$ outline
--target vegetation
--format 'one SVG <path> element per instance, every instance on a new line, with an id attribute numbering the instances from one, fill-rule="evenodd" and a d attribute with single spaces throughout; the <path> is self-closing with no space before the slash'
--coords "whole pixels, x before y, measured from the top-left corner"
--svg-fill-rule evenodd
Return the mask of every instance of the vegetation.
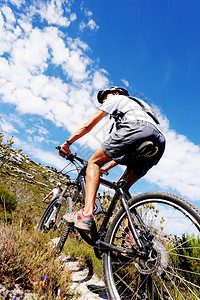
<path id="1" fill-rule="evenodd" d="M 54 252 L 50 247 L 48 235 L 39 234 L 34 229 L 46 206 L 42 201 L 44 197 L 53 187 L 58 180 L 64 183 L 65 177 L 61 174 L 54 172 L 49 168 L 36 163 L 23 154 L 21 150 L 17 151 L 12 148 L 13 143 L 12 139 L 3 144 L 3 133 L 0 131 L 0 230 L 0 283 L 8 286 L 18 283 L 24 290 L 34 293 L 35 300 L 41 297 L 45 299 L 56 299 L 57 295 L 62 295 L 57 299 L 77 299 L 77 293 L 70 291 L 70 274 L 63 266 Z"/>
<path id="2" fill-rule="evenodd" d="M 199 284 L 199 276 L 196 275 L 200 273 L 200 263 L 196 260 L 192 259 L 195 257 L 199 257 L 200 259 L 200 238 L 199 236 L 195 237 L 194 235 L 189 235 L 187 234 L 182 237 L 177 246 L 177 257 L 178 255 L 177 264 L 179 269 L 186 269 L 188 273 L 184 272 L 182 275 L 185 279 L 192 282 L 197 285 Z M 183 245 L 180 248 L 179 245 Z"/>
<path id="3" fill-rule="evenodd" d="M 49 168 L 36 163 L 22 153 L 22 150 L 17 151 L 12 148 L 13 144 L 12 140 L 3 143 L 3 133 L 0 131 L 0 283 L 7 286 L 15 284 L 20 284 L 25 291 L 29 291 L 35 295 L 35 299 L 57 299 L 75 299 L 79 296 L 77 293 L 70 291 L 70 274 L 63 266 L 54 250 L 49 246 L 50 234 L 39 234 L 34 230 L 46 206 L 42 201 L 45 195 L 55 186 L 55 182 L 59 181 L 64 184 L 65 180 L 65 175 L 55 172 Z M 65 249 L 66 255 L 70 254 L 73 260 L 80 256 L 80 264 L 89 269 L 89 272 L 95 272 L 101 277 L 101 261 L 96 258 L 91 247 L 87 247 L 83 241 L 78 241 L 79 248 L 71 236 L 71 244 L 69 240 Z M 26 177 L 26 173 L 35 177 L 30 179 Z M 19 162 L 12 157 L 19 156 Z M 59 294 L 63 295 L 58 297 Z"/>
<path id="4" fill-rule="evenodd" d="M 93 248 L 88 246 L 83 240 L 79 239 L 74 235 L 72 234 L 67 240 L 65 245 L 63 251 L 66 255 L 70 255 L 71 259 L 76 259 L 78 256 L 81 265 L 88 269 L 90 274 L 95 273 L 98 277 L 102 278 L 102 261 L 98 259 L 95 255 Z"/>
<path id="5" fill-rule="evenodd" d="M 70 274 L 63 266 L 58 257 L 50 245 L 50 234 L 38 234 L 34 228 L 38 222 L 46 206 L 42 201 L 44 197 L 53 187 L 57 181 L 65 182 L 65 176 L 60 173 L 36 163 L 22 153 L 22 150 L 17 151 L 12 149 L 13 142 L 12 139 L 3 144 L 3 133 L 0 131 L 0 241 L 0 283 L 5 285 L 19 283 L 25 290 L 29 290 L 35 294 L 35 299 L 63 299 L 76 299 L 78 294 L 70 290 Z M 177 241 L 176 250 L 177 255 L 172 258 L 176 260 L 177 269 L 182 270 L 187 269 L 188 272 L 183 272 L 182 277 L 189 281 L 192 279 L 193 283 L 198 285 L 199 277 L 194 274 L 200 274 L 200 264 L 191 257 L 200 257 L 200 237 L 186 235 Z M 79 258 L 81 264 L 89 269 L 90 274 L 95 273 L 102 278 L 102 264 L 101 260 L 97 259 L 92 248 L 85 243 L 81 239 L 77 241 L 75 236 L 71 234 L 67 241 L 63 251 L 73 259 Z M 106 210 L 111 198 L 109 194 L 104 194 L 100 198 L 103 203 L 103 210 Z M 150 209 L 154 212 L 154 217 L 158 216 L 159 212 L 153 205 L 145 208 Z M 160 229 L 162 230 L 164 219 L 160 218 Z M 19 155 L 19 161 L 12 158 Z M 118 210 L 119 206 L 115 208 Z"/>
<path id="6" fill-rule="evenodd" d="M 8 285 L 9 282 L 13 284 L 21 284 L 26 291 L 34 292 L 35 296 L 34 299 L 38 299 L 42 296 L 46 299 L 56 299 L 59 293 L 63 297 L 57 299 L 76 299 L 78 295 L 75 291 L 70 291 L 70 275 L 68 269 L 67 271 L 55 255 L 55 254 L 46 235 L 39 234 L 34 230 L 28 230 L 25 228 L 19 228 L 18 226 L 1 224 L 0 231 L 0 283 Z"/>
<path id="7" fill-rule="evenodd" d="M 17 205 L 16 199 L 16 195 L 11 193 L 10 191 L 3 186 L 0 185 L 0 215 L 3 219 L 3 215 L 5 217 L 5 221 L 7 222 L 12 219 L 12 212 L 16 209 Z"/>
<path id="8" fill-rule="evenodd" d="M 5 209 L 6 207 L 7 222 L 21 222 L 21 217 L 24 224 L 29 223 L 29 225 L 33 225 L 37 223 L 43 212 L 46 206 L 42 201 L 42 200 L 50 191 L 55 185 L 55 183 L 59 181 L 64 184 L 65 180 L 64 174 L 56 172 L 49 167 L 45 167 L 35 162 L 30 158 L 22 153 L 22 150 L 16 150 L 12 149 L 13 143 L 12 139 L 4 143 L 3 141 L 4 135 L 0 130 L 0 185 L 2 192 L 0 190 L 0 220 L 5 220 Z M 7 196 L 9 192 L 11 196 Z M 22 210 L 24 214 L 21 214 Z"/>

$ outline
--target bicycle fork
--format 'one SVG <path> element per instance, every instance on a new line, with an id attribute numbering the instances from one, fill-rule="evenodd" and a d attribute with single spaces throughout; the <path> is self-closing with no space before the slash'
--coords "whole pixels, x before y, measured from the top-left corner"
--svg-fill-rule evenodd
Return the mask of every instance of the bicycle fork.
<path id="1" fill-rule="evenodd" d="M 129 223 L 129 227 L 137 245 L 139 248 L 139 252 L 143 255 L 147 255 L 148 257 L 148 254 L 151 249 L 153 244 L 152 241 L 154 237 L 154 236 L 151 232 L 146 226 L 141 218 L 138 214 L 135 208 L 132 215 L 127 201 L 123 196 L 121 199 L 121 203 L 123 207 L 126 212 Z M 141 230 L 139 236 L 137 232 L 135 222 L 134 224 L 133 213 L 137 219 L 138 220 L 142 230 Z"/>
<path id="2" fill-rule="evenodd" d="M 132 234 L 135 240 L 135 241 L 141 251 L 143 248 L 143 246 L 137 234 L 133 220 L 131 212 L 129 207 L 128 204 L 127 200 L 123 197 L 121 197 L 121 202 L 122 206 L 126 212 L 129 223 L 129 226 Z"/>
<path id="3" fill-rule="evenodd" d="M 119 187 L 117 192 L 115 194 L 108 210 L 107 214 L 104 219 L 100 229 L 98 233 L 100 238 L 105 231 L 104 229 L 105 229 L 111 216 L 117 201 L 120 197 L 122 207 L 123 207 L 127 215 L 128 220 L 130 229 L 137 244 L 139 249 L 139 251 L 136 249 L 125 249 L 124 247 L 116 246 L 107 243 L 101 240 L 101 238 L 95 241 L 95 245 L 100 249 L 114 250 L 120 253 L 125 253 L 131 255 L 137 255 L 142 257 L 144 256 L 146 251 L 142 251 L 145 250 L 145 249 L 141 241 L 138 236 L 132 216 L 128 203 L 127 199 L 124 197 L 123 198 L 124 192 L 123 188 Z M 129 193 L 127 193 L 127 197 L 129 197 Z"/>

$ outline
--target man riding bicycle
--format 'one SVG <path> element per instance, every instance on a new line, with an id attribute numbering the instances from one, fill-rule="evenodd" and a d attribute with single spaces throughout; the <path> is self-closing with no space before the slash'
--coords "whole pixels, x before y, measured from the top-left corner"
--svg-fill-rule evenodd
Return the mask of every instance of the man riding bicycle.
<path id="1" fill-rule="evenodd" d="M 58 182 L 51 192 L 43 199 L 43 203 L 44 201 L 46 204 L 46 200 L 51 196 L 52 196 L 51 201 L 58 195 L 60 195 L 62 192 L 61 184 L 62 183 Z"/>
<path id="2" fill-rule="evenodd" d="M 116 131 L 110 134 L 108 138 L 103 142 L 101 146 L 91 157 L 88 162 L 86 177 L 86 184 L 85 205 L 83 209 L 74 213 L 67 213 L 63 218 L 70 223 L 74 223 L 74 227 L 89 233 L 94 221 L 93 211 L 96 194 L 98 189 L 101 171 L 107 171 L 119 164 L 131 167 L 127 182 L 127 188 L 130 188 L 137 180 L 145 175 L 149 169 L 158 163 L 164 152 L 165 146 L 165 138 L 158 126 L 159 122 L 154 114 L 146 103 L 139 99 L 131 97 L 126 89 L 114 86 L 98 92 L 97 96 L 98 102 L 102 104 L 92 117 L 84 124 L 65 142 L 61 146 L 60 155 L 64 156 L 63 152 L 68 156 L 71 154 L 70 145 L 86 134 L 91 131 L 94 126 L 103 118 L 108 114 L 114 117 L 116 124 Z M 144 147 L 149 144 L 153 146 L 155 150 L 153 154 L 145 157 L 145 159 L 133 158 L 134 153 L 136 153 L 139 148 Z"/>

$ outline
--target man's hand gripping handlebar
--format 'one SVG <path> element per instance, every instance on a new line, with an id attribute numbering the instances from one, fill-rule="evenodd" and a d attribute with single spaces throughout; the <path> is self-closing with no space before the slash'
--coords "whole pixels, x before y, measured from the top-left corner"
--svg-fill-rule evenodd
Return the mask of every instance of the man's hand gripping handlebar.
<path id="1" fill-rule="evenodd" d="M 64 158 L 67 156 L 68 156 L 72 153 L 70 151 L 69 155 L 65 150 L 66 149 L 64 149 L 60 146 L 56 146 L 58 147 L 54 147 L 58 150 L 59 150 L 59 155 Z"/>
<path id="2" fill-rule="evenodd" d="M 78 157 L 77 157 L 76 153 L 74 156 L 73 154 L 67 155 L 67 153 L 63 151 L 64 150 L 60 147 L 62 146 L 57 146 L 55 147 L 58 151 L 59 149 L 59 155 L 64 158 L 71 160 L 75 159 L 74 158 L 78 160 L 82 163 L 84 164 L 88 162 L 84 160 Z M 100 173 L 101 177 L 104 173 L 104 175 L 108 175 L 109 174 L 108 172 L 103 169 L 105 168 L 101 168 L 100 171 Z"/>
<path id="3" fill-rule="evenodd" d="M 65 158 L 71 154 L 72 153 L 68 154 L 67 153 L 61 146 L 57 146 L 55 147 L 58 151 L 59 149 L 59 155 L 64 158 Z"/>

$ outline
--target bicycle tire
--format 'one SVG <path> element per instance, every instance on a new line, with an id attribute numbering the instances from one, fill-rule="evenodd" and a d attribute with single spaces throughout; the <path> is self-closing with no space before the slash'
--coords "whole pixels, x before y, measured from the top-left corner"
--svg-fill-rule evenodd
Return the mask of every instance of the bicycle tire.
<path id="1" fill-rule="evenodd" d="M 134 217 L 134 208 L 141 217 L 145 223 L 151 230 L 155 236 L 153 240 L 154 246 L 154 263 L 143 260 L 138 258 L 116 253 L 110 250 L 103 254 L 103 270 L 105 283 L 107 287 L 107 292 L 109 299 L 150 299 L 154 300 L 165 299 L 200 299 L 200 210 L 188 201 L 178 196 L 165 192 L 150 192 L 138 195 L 128 201 L 129 206 L 135 222 L 138 221 Z M 106 242 L 115 245 L 125 246 L 129 248 L 134 247 L 138 247 L 134 243 L 134 239 L 128 244 L 123 234 L 124 226 L 124 222 L 126 214 L 122 207 L 115 217 L 107 232 L 106 238 Z M 139 222 L 138 224 L 138 234 L 140 231 Z M 157 210 L 160 206 L 160 211 Z"/>
<path id="2" fill-rule="evenodd" d="M 56 248 L 57 252 L 61 252 L 64 246 L 70 232 L 71 228 L 68 224 L 66 224 L 62 233 L 56 246 Z"/>
<path id="3" fill-rule="evenodd" d="M 73 230 L 74 229 L 74 225 L 67 223 L 66 223 L 63 230 L 61 235 L 56 246 L 58 253 L 61 252 L 69 235 L 70 231 L 72 234 L 73 238 L 77 239 L 81 235 L 78 232 Z M 71 203 L 72 203 L 70 212 L 81 209 L 83 205 L 83 200 L 81 197 L 81 201 L 79 198 L 79 201 L 73 201 L 73 196 L 72 199 Z"/>
<path id="4" fill-rule="evenodd" d="M 72 210 L 72 199 L 70 195 L 69 194 L 65 196 L 65 201 L 62 202 L 62 204 L 59 209 L 59 213 L 56 219 L 56 222 L 53 222 L 53 220 L 51 225 L 50 223 L 48 227 L 45 226 L 45 225 L 48 221 L 48 219 L 51 215 L 52 212 L 57 205 L 61 205 L 58 202 L 60 196 L 59 195 L 54 198 L 50 203 L 44 212 L 38 224 L 37 229 L 39 231 L 48 232 L 51 230 L 56 228 L 57 224 L 59 224 L 60 221 L 62 217 L 65 212 L 71 212 Z"/>

